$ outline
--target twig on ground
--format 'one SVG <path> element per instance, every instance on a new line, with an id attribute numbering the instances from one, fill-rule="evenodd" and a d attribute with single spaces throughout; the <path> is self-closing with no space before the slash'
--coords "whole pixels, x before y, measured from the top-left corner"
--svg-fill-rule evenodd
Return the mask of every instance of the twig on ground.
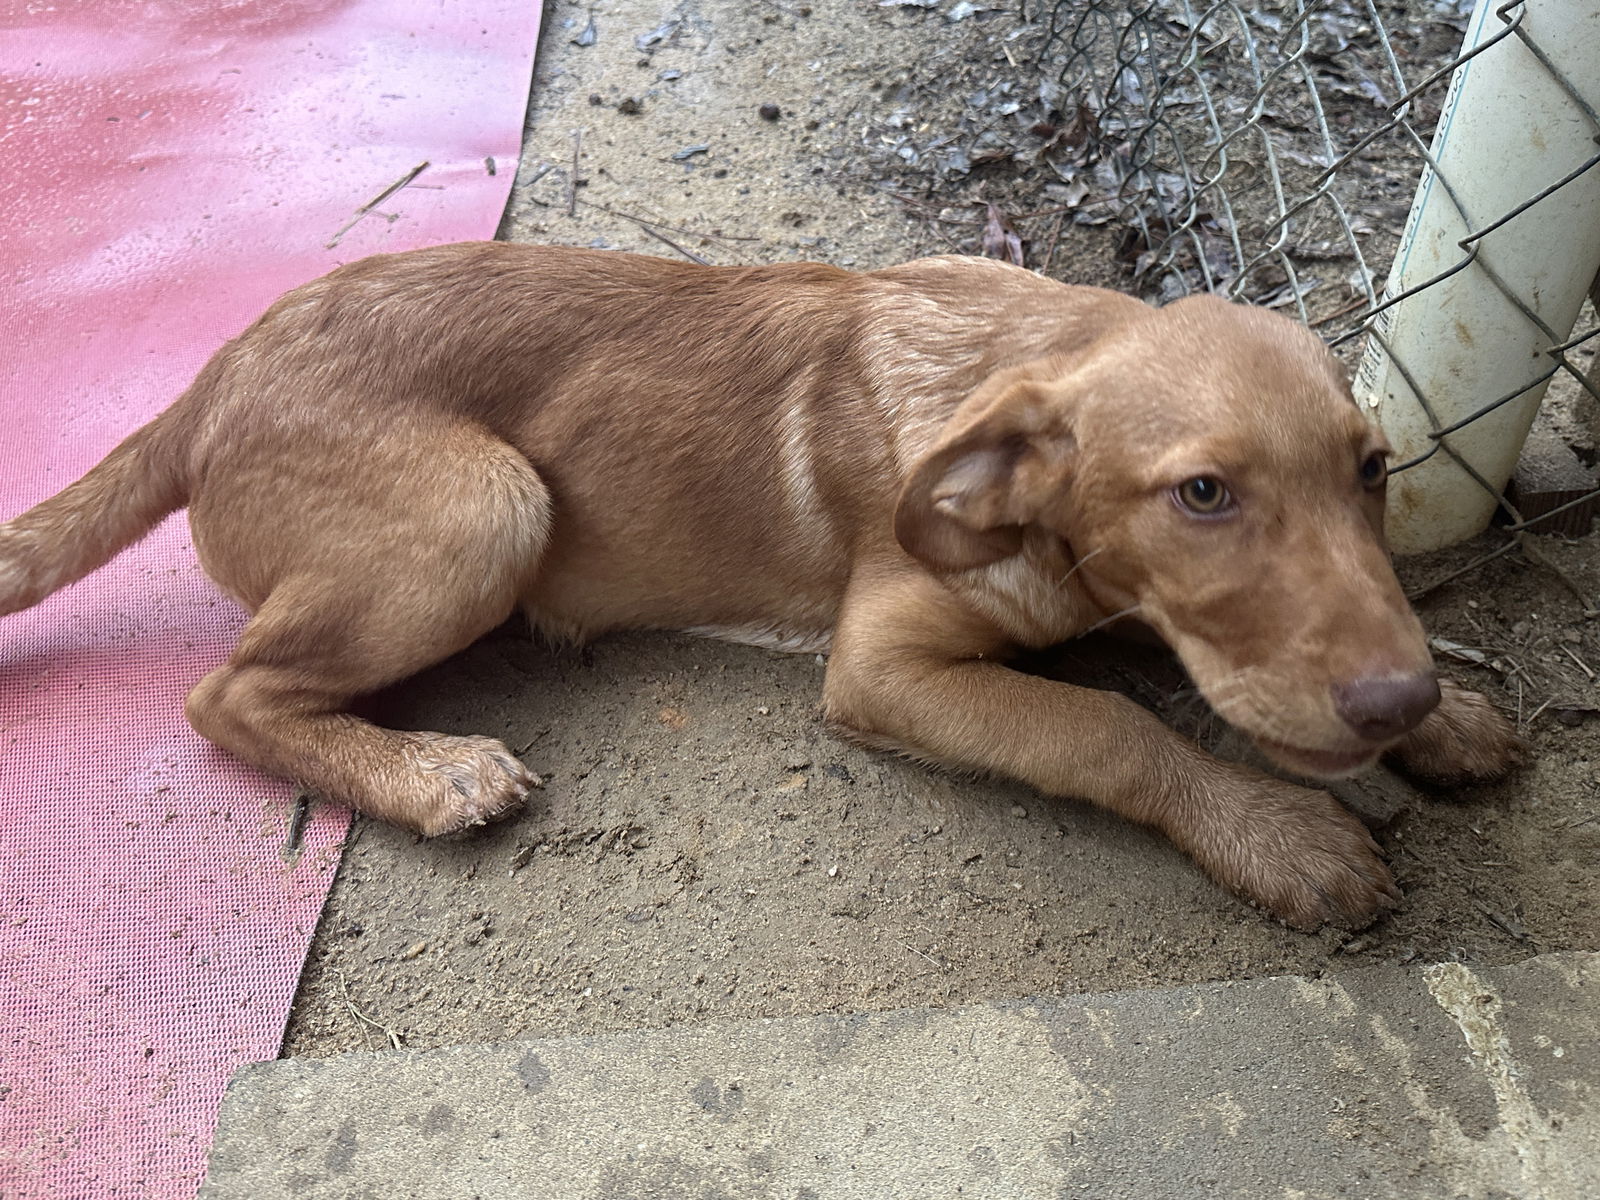
<path id="1" fill-rule="evenodd" d="M 1423 585 L 1407 594 L 1407 598 L 1414 602 L 1421 599 L 1446 584 L 1518 548 L 1519 542 L 1513 539 L 1494 550 L 1475 559 L 1461 567 Z"/>
<path id="2" fill-rule="evenodd" d="M 1595 606 L 1593 598 L 1574 580 L 1564 568 L 1550 558 L 1543 547 L 1533 540 L 1532 536 L 1525 532 L 1517 532 L 1517 543 L 1527 558 L 1550 573 L 1565 586 L 1578 601 L 1585 620 L 1600 616 L 1600 609 Z"/>
<path id="3" fill-rule="evenodd" d="M 1497 912 L 1489 907 L 1474 896 L 1474 904 L 1486 919 L 1509 936 L 1519 941 L 1528 941 L 1528 934 L 1515 920 Z"/>
<path id="4" fill-rule="evenodd" d="M 1591 682 L 1596 681 L 1596 673 L 1569 647 L 1565 645 L 1559 646 L 1584 672 Z"/>
<path id="5" fill-rule="evenodd" d="M 424 171 L 432 164 L 426 160 L 414 167 L 408 172 L 387 187 L 371 200 L 356 210 L 359 215 L 371 210 L 397 192 L 410 184 Z"/>
<path id="6" fill-rule="evenodd" d="M 692 237 L 699 237 L 721 242 L 761 242 L 761 238 L 754 235 L 731 235 L 718 232 L 708 232 L 675 226 L 666 222 L 621 211 L 600 202 L 583 199 L 580 203 L 611 215 L 639 224 L 647 224 L 656 229 L 662 229 Z"/>
<path id="7" fill-rule="evenodd" d="M 1066 215 L 1064 211 L 1058 214 L 1052 230 L 1043 261 L 1038 269 L 1041 274 L 1048 278 Z"/>
<path id="8" fill-rule="evenodd" d="M 569 178 L 568 217 L 576 217 L 578 178 L 579 180 L 579 164 L 581 149 L 582 129 L 573 129 L 573 156 L 571 172 Z"/>
<path id="9" fill-rule="evenodd" d="M 284 845 L 280 853 L 282 860 L 292 863 L 299 859 L 303 844 L 303 839 L 311 808 L 312 798 L 308 792 L 302 790 L 296 795 L 291 811 Z"/>
<path id="10" fill-rule="evenodd" d="M 538 166 L 534 168 L 524 180 L 517 181 L 522 188 L 530 188 L 541 180 L 556 168 L 556 163 L 541 162 Z"/>
<path id="11" fill-rule="evenodd" d="M 644 222 L 633 218 L 628 218 L 645 233 L 673 249 L 688 259 L 702 265 L 711 265 L 710 260 L 699 254 L 688 249 L 650 226 Z"/>
<path id="12" fill-rule="evenodd" d="M 370 200 L 356 209 L 351 220 L 336 232 L 324 248 L 335 248 L 344 235 L 357 224 L 378 205 L 413 182 L 417 177 L 431 165 L 430 161 L 423 161 L 384 189 Z"/>
<path id="13" fill-rule="evenodd" d="M 923 218 L 925 227 L 930 230 L 940 239 L 955 253 L 960 253 L 964 252 L 957 242 L 950 237 L 940 226 L 937 218 L 924 213 Z"/>
<path id="14" fill-rule="evenodd" d="M 903 941 L 899 941 L 903 948 L 921 957 L 943 970 L 945 965 L 923 951 L 918 949 Z"/>
<path id="15" fill-rule="evenodd" d="M 387 1035 L 393 1049 L 398 1050 L 403 1048 L 402 1036 L 392 1028 L 381 1023 L 365 1014 L 355 1006 L 350 996 L 347 980 L 341 972 L 339 978 L 344 1000 L 351 1014 L 367 1025 Z"/>
<path id="16" fill-rule="evenodd" d="M 1367 306 L 1368 302 L 1367 297 L 1360 297 L 1354 301 L 1309 323 L 1309 328 L 1315 328 L 1333 321 Z"/>

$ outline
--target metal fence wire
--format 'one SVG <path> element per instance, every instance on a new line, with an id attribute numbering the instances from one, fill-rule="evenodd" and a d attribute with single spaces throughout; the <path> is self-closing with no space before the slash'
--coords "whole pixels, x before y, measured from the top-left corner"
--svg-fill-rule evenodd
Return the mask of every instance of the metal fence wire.
<path id="1" fill-rule="evenodd" d="M 1473 0 L 1268 0 L 1248 5 L 1226 0 L 1028 0 L 1022 17 L 1043 32 L 1040 98 L 1062 118 L 1053 167 L 1063 184 L 1109 198 L 1122 233 L 1122 250 L 1144 290 L 1166 300 L 1201 289 L 1295 312 L 1345 353 L 1386 351 L 1425 412 L 1428 444 L 1399 469 L 1442 454 L 1455 457 L 1450 436 L 1549 383 L 1562 381 L 1567 404 L 1600 405 L 1600 321 L 1587 305 L 1573 330 L 1553 328 L 1492 252 L 1496 237 L 1521 222 L 1540 221 L 1540 204 L 1561 190 L 1600 180 L 1600 95 L 1584 95 L 1554 64 L 1561 56 L 1528 32 L 1525 0 L 1497 1 L 1474 48 L 1461 49 Z M 1518 38 L 1566 95 L 1564 119 L 1581 124 L 1593 154 L 1555 177 L 1518 180 L 1519 201 L 1496 212 L 1469 212 L 1456 178 L 1435 158 L 1432 139 L 1458 66 Z M 1458 416 L 1384 339 L 1398 305 L 1434 303 L 1445 280 L 1468 271 L 1481 273 L 1538 335 L 1539 352 L 1513 387 Z M 1397 291 L 1384 285 L 1420 182 L 1443 189 L 1464 231 L 1437 270 Z M 1593 492 L 1563 501 L 1587 521 Z M 1500 488 L 1464 466 L 1502 504 Z M 1580 452 L 1593 465 L 1593 431 Z M 1512 505 L 1513 529 L 1527 523 Z"/>

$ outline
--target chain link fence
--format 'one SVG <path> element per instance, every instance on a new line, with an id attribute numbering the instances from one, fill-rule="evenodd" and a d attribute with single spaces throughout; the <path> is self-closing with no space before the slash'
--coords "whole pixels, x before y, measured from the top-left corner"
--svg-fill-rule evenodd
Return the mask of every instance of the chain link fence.
<path id="1" fill-rule="evenodd" d="M 1121 249 L 1145 291 L 1167 299 L 1200 289 L 1295 312 L 1349 358 L 1366 351 L 1357 386 L 1398 443 L 1397 477 L 1425 490 L 1410 507 L 1482 508 L 1480 527 L 1496 507 L 1510 515 L 1512 530 L 1587 531 L 1597 495 L 1595 457 L 1600 435 L 1600 325 L 1592 302 L 1578 309 L 1600 263 L 1600 68 L 1600 0 L 1453 0 L 1268 0 L 1248 6 L 1228 0 L 1029 0 L 1022 17 L 1043 32 L 1040 97 L 1059 120 L 1047 160 L 1063 186 L 1104 199 L 1122 228 Z M 1555 384 L 1539 434 L 1574 459 L 1509 497 L 1502 486 L 1544 391 Z M 1444 465 L 1477 492 L 1465 500 L 1428 472 Z M 1409 548 L 1429 548 L 1466 535 L 1436 530 Z M 1523 73 L 1496 94 L 1483 81 L 1506 69 Z M 1405 326 L 1445 317 L 1455 333 Z M 1440 365 L 1427 362 L 1451 338 L 1457 343 Z M 1551 305 L 1556 274 L 1569 298 Z M 1454 150 L 1473 127 L 1471 156 Z"/>

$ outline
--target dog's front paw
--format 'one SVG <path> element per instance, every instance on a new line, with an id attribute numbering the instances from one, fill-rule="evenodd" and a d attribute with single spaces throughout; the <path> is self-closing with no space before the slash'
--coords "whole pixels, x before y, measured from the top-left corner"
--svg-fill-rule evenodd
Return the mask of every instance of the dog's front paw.
<path id="1" fill-rule="evenodd" d="M 428 732 L 403 734 L 412 763 L 420 770 L 426 794 L 414 809 L 414 820 L 407 822 L 415 831 L 429 837 L 453 833 L 501 818 L 520 808 L 539 781 L 500 741 L 480 736 L 454 736 Z"/>
<path id="2" fill-rule="evenodd" d="M 1423 782 L 1438 785 L 1452 785 L 1499 778 L 1523 762 L 1527 747 L 1510 721 L 1482 695 L 1464 689 L 1449 680 L 1441 680 L 1441 702 L 1431 714 L 1388 753 L 1399 769 Z"/>
<path id="3" fill-rule="evenodd" d="M 1329 922 L 1352 930 L 1366 927 L 1398 903 L 1401 896 L 1375 842 L 1363 824 L 1328 793 L 1262 777 L 1242 795 L 1230 798 L 1227 820 L 1211 831 L 1212 836 L 1189 846 L 1196 858 L 1218 881 L 1298 930 L 1311 931 Z"/>

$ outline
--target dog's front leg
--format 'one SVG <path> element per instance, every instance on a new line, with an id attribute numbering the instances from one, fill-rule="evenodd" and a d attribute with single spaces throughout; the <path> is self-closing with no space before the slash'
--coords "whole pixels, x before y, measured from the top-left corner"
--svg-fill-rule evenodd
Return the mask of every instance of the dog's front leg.
<path id="1" fill-rule="evenodd" d="M 963 769 L 1001 774 L 1027 782 L 1048 794 L 1080 798 L 1162 831 L 1217 881 L 1297 927 L 1310 930 L 1329 920 L 1357 929 L 1371 922 L 1400 897 L 1365 827 L 1330 796 L 1214 759 L 1123 696 L 1023 675 L 995 659 L 1006 650 L 1004 636 L 930 576 L 910 568 L 885 571 L 853 583 L 836 631 L 824 692 L 827 717 L 868 744 Z"/>
<path id="2" fill-rule="evenodd" d="M 1441 680 L 1441 704 L 1415 729 L 1407 734 L 1388 754 L 1398 767 L 1426 783 L 1441 787 L 1496 779 L 1521 763 L 1527 748 L 1512 724 L 1485 697 L 1465 689 L 1449 680 Z"/>

